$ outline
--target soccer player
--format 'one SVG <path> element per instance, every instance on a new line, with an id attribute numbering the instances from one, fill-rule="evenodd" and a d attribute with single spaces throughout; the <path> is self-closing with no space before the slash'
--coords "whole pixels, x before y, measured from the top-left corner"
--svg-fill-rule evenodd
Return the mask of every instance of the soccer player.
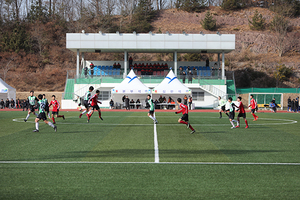
<path id="1" fill-rule="evenodd" d="M 52 100 L 49 105 L 49 107 L 51 106 L 53 107 L 52 111 L 51 118 L 53 122 L 53 124 L 56 124 L 54 117 L 55 114 L 56 116 L 56 118 L 61 118 L 65 119 L 64 115 L 59 115 L 59 110 L 60 106 L 59 102 L 55 99 L 57 97 L 54 95 L 52 95 Z"/>
<path id="2" fill-rule="evenodd" d="M 227 112 L 225 112 L 225 109 L 226 101 L 221 98 L 221 96 L 218 97 L 220 109 L 219 110 L 220 117 L 218 118 L 222 118 L 222 112 L 223 112 L 228 116 L 229 116 Z"/>
<path id="3" fill-rule="evenodd" d="M 88 91 L 85 93 L 84 97 L 84 101 L 83 103 L 86 109 L 79 115 L 79 118 L 81 118 L 81 116 L 87 112 L 89 112 L 90 104 L 89 106 L 88 102 L 91 96 L 91 92 L 95 89 L 94 88 L 93 86 L 90 86 Z"/>
<path id="4" fill-rule="evenodd" d="M 195 132 L 194 128 L 190 125 L 188 118 L 188 109 L 187 105 L 186 105 L 180 102 L 182 101 L 180 97 L 179 99 L 178 97 L 177 102 L 179 104 L 180 110 L 174 113 L 176 114 L 181 113 L 183 114 L 181 118 L 179 118 L 178 122 L 184 124 L 188 125 L 187 126 L 188 129 L 189 127 L 192 131 L 191 134 L 195 133 Z"/>
<path id="5" fill-rule="evenodd" d="M 26 123 L 31 113 L 35 114 L 37 117 L 38 115 L 39 114 L 35 113 L 35 105 L 36 101 L 38 101 L 37 97 L 35 96 L 34 95 L 34 91 L 30 91 L 30 95 L 27 100 L 27 101 L 29 105 L 29 110 L 27 115 L 25 119 L 24 120 Z"/>
<path id="6" fill-rule="evenodd" d="M 251 112 L 254 118 L 253 122 L 254 121 L 257 121 L 258 117 L 259 116 L 255 115 L 255 111 L 257 106 L 257 104 L 254 98 L 253 99 L 253 95 L 250 95 L 250 100 L 251 98 L 250 102 L 249 107 L 251 107 Z"/>
<path id="7" fill-rule="evenodd" d="M 88 118 L 88 121 L 86 122 L 89 122 L 90 118 L 92 115 L 95 109 L 96 111 L 97 109 L 99 116 L 99 117 L 102 121 L 104 119 L 101 116 L 101 112 L 99 107 L 97 103 L 103 104 L 99 101 L 98 100 L 98 96 L 100 93 L 100 91 L 98 90 L 96 90 L 96 94 L 95 94 L 91 97 L 90 98 L 88 101 L 88 105 L 90 103 L 91 106 L 88 113 L 86 114 Z"/>
<path id="8" fill-rule="evenodd" d="M 148 116 L 149 117 L 150 117 L 156 125 L 158 122 L 156 118 L 154 116 L 155 106 L 151 97 L 151 95 L 148 95 L 147 97 L 147 101 L 150 107 L 149 109 Z"/>
<path id="9" fill-rule="evenodd" d="M 46 96 L 47 95 L 43 94 L 43 99 L 42 99 L 45 103 L 45 112 L 47 112 L 48 119 L 49 117 L 50 119 L 49 108 L 49 104 L 47 98 L 46 100 Z"/>
<path id="10" fill-rule="evenodd" d="M 235 111 L 234 108 L 235 104 L 232 102 L 232 98 L 230 97 L 229 96 L 228 101 L 226 104 L 226 109 L 227 113 L 229 110 L 229 120 L 232 126 L 231 129 L 232 129 L 236 128 L 233 122 L 237 122 L 238 121 L 234 120 L 235 115 Z"/>
<path id="11" fill-rule="evenodd" d="M 55 132 L 57 131 L 57 127 L 54 125 L 49 121 L 47 121 L 47 118 L 45 112 L 45 104 L 43 100 L 41 99 L 43 99 L 43 95 L 42 94 L 38 95 L 38 97 L 39 100 L 36 108 L 40 109 L 39 110 L 39 114 L 35 120 L 36 129 L 32 131 L 35 132 L 39 132 L 39 121 L 42 120 L 47 124 L 52 127 L 55 131 Z"/>
<path id="12" fill-rule="evenodd" d="M 246 126 L 245 128 L 249 128 L 248 123 L 246 117 L 246 113 L 244 107 L 244 106 L 241 100 L 243 99 L 240 97 L 238 97 L 237 101 L 239 102 L 239 106 L 235 106 L 237 107 L 237 111 L 239 111 L 239 113 L 237 119 L 237 124 L 236 128 L 239 128 L 240 126 L 239 127 L 240 123 L 240 117 L 244 117 L 243 118 L 245 122 Z"/>

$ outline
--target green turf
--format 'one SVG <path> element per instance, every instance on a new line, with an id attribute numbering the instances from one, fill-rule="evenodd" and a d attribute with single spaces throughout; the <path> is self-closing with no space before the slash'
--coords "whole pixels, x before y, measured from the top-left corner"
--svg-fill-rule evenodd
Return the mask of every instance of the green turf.
<path id="1" fill-rule="evenodd" d="M 197 131 L 193 136 L 185 126 L 176 122 L 180 116 L 173 113 L 155 113 L 158 120 L 157 131 L 160 163 L 154 163 L 154 127 L 151 119 L 147 117 L 147 112 L 102 112 L 104 121 L 100 120 L 95 112 L 88 124 L 85 117 L 78 118 L 79 112 L 60 112 L 66 116 L 66 120 L 57 119 L 58 132 L 55 133 L 51 127 L 41 122 L 39 133 L 32 133 L 35 128 L 33 115 L 26 123 L 22 120 L 26 116 L 25 112 L 9 112 L 1 111 L 0 119 L 0 199 L 299 199 L 300 193 L 300 138 L 299 125 L 300 115 L 296 113 L 258 113 L 259 121 L 253 122 L 253 117 L 247 113 L 250 129 L 244 129 L 245 125 L 241 119 L 241 128 L 232 130 L 226 116 L 219 120 L 218 113 L 189 113 L 190 122 Z M 217 162 L 220 164 L 213 164 L 209 162 Z"/>

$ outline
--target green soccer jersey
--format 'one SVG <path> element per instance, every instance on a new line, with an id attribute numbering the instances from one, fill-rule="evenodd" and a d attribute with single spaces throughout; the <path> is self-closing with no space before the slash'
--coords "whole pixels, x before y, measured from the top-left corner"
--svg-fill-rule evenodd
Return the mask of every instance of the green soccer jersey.
<path id="1" fill-rule="evenodd" d="M 29 96 L 28 99 L 30 105 L 34 106 L 35 104 L 35 102 L 37 98 L 34 96 Z"/>
<path id="2" fill-rule="evenodd" d="M 153 100 L 151 99 L 149 99 L 148 102 L 150 106 L 150 111 L 154 111 L 155 107 L 154 106 Z"/>
<path id="3" fill-rule="evenodd" d="M 226 103 L 227 102 L 223 99 L 220 99 L 219 102 L 219 106 L 221 106 L 221 107 L 225 105 Z"/>
<path id="4" fill-rule="evenodd" d="M 84 100 L 89 100 L 90 96 L 91 96 L 91 92 L 89 91 L 87 91 L 84 97 Z"/>
<path id="5" fill-rule="evenodd" d="M 39 113 L 44 113 L 45 111 L 45 107 L 46 105 L 44 100 L 40 100 L 39 99 L 38 104 Z"/>
<path id="6" fill-rule="evenodd" d="M 226 106 L 228 111 L 229 110 L 230 112 L 234 112 L 233 103 L 232 101 L 231 103 L 229 102 L 228 101 Z"/>

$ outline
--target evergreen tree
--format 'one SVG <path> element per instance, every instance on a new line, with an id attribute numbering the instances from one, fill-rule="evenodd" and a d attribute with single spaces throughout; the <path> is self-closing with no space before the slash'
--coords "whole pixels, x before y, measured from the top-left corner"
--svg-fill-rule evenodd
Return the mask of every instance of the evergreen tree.
<path id="1" fill-rule="evenodd" d="M 209 10 L 208 10 L 206 14 L 205 13 L 205 17 L 200 23 L 205 30 L 215 30 L 216 26 L 216 21 L 211 14 Z"/>
<path id="2" fill-rule="evenodd" d="M 224 10 L 235 10 L 240 9 L 242 4 L 241 4 L 240 0 L 223 0 L 222 5 L 221 3 L 221 8 Z"/>
<path id="3" fill-rule="evenodd" d="M 263 30 L 265 27 L 265 20 L 260 13 L 256 10 L 254 16 L 253 15 L 252 20 L 251 22 L 248 18 L 250 29 L 253 30 Z"/>
<path id="4" fill-rule="evenodd" d="M 176 8 L 182 10 L 189 12 L 201 12 L 201 10 L 205 8 L 207 5 L 207 1 L 203 0 L 178 0 L 175 4 Z"/>

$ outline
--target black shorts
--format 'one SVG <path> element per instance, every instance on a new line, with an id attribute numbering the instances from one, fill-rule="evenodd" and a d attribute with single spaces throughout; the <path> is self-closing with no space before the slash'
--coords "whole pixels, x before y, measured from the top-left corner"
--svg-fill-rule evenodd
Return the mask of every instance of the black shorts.
<path id="1" fill-rule="evenodd" d="M 52 111 L 53 116 L 54 115 L 58 115 L 59 114 L 59 110 L 55 111 Z"/>
<path id="2" fill-rule="evenodd" d="M 233 111 L 234 112 L 229 112 L 229 119 L 232 119 L 233 120 L 235 116 L 235 112 Z"/>
<path id="3" fill-rule="evenodd" d="M 90 103 L 89 105 L 88 100 L 84 100 L 84 104 L 83 104 L 87 110 L 90 106 Z"/>
<path id="4" fill-rule="evenodd" d="M 99 106 L 97 104 L 93 106 L 91 106 L 93 110 L 100 110 Z"/>
<path id="5" fill-rule="evenodd" d="M 45 111 L 48 112 L 49 112 L 49 106 L 47 104 L 45 107 Z"/>
<path id="6" fill-rule="evenodd" d="M 222 107 L 221 105 L 221 110 L 224 111 L 225 111 L 225 105 L 223 105 Z"/>
<path id="7" fill-rule="evenodd" d="M 238 117 L 243 117 L 245 120 L 246 116 L 246 113 L 240 113 L 239 112 Z"/>
<path id="8" fill-rule="evenodd" d="M 44 121 L 48 119 L 47 118 L 45 112 L 41 112 L 43 113 L 38 113 L 40 114 L 36 117 L 39 119 Z"/>
<path id="9" fill-rule="evenodd" d="M 149 114 L 152 115 L 154 114 L 154 109 L 153 111 L 149 110 Z"/>
<path id="10" fill-rule="evenodd" d="M 29 105 L 29 108 L 30 112 L 35 112 L 35 108 L 34 107 L 36 106 L 32 105 Z"/>
<path id="11" fill-rule="evenodd" d="M 251 109 L 251 113 L 255 113 L 256 109 Z"/>
<path id="12" fill-rule="evenodd" d="M 181 120 L 186 121 L 186 122 L 189 121 L 188 118 L 188 114 L 183 114 L 183 117 L 182 115 Z"/>

